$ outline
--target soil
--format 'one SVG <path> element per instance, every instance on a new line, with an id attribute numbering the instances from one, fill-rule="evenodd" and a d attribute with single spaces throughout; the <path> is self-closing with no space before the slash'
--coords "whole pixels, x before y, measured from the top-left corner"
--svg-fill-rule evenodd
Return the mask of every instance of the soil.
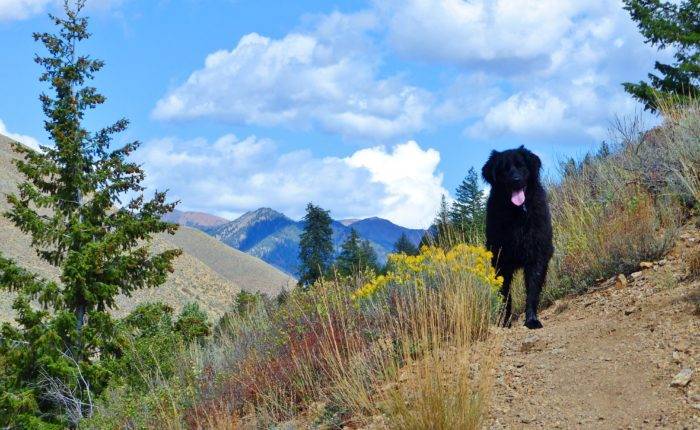
<path id="1" fill-rule="evenodd" d="M 530 331 L 516 323 L 512 329 L 499 329 L 504 339 L 502 358 L 497 371 L 493 402 L 487 427 L 492 429 L 519 428 L 571 428 L 632 429 L 649 428 L 700 429 L 700 278 L 691 274 L 685 262 L 691 253 L 700 252 L 700 230 L 688 228 L 682 232 L 673 251 L 661 261 L 642 264 L 638 272 L 600 282 L 587 294 L 561 300 L 541 313 L 544 329 Z"/>

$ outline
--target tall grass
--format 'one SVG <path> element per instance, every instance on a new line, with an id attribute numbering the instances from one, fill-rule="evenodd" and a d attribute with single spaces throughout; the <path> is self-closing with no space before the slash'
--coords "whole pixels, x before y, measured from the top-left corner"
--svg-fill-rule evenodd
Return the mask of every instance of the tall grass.
<path id="1" fill-rule="evenodd" d="M 564 165 L 559 182 L 550 185 L 550 199 L 554 230 L 555 254 L 550 266 L 549 282 L 544 291 L 544 305 L 566 294 L 584 291 L 598 279 L 636 270 L 640 261 L 656 259 L 669 250 L 678 227 L 689 212 L 698 209 L 700 198 L 700 103 L 694 102 L 689 105 L 681 106 L 666 104 L 663 109 L 663 124 L 649 131 L 640 130 L 638 121 L 628 123 L 618 122 L 611 150 L 588 156 L 580 162 L 570 162 Z"/>
<path id="2" fill-rule="evenodd" d="M 151 377 L 141 393 L 131 393 L 119 389 L 111 390 L 109 403 L 102 404 L 100 414 L 84 425 L 89 427 L 202 428 L 268 428 L 296 419 L 292 427 L 303 428 L 317 424 L 337 429 L 347 425 L 363 425 L 375 419 L 383 420 L 387 428 L 478 429 L 487 412 L 492 373 L 496 355 L 496 343 L 489 335 L 489 326 L 499 309 L 494 285 L 498 282 L 487 265 L 488 255 L 477 248 L 461 247 L 450 253 L 433 247 L 419 257 L 404 257 L 411 264 L 392 278 L 383 276 L 382 288 L 360 298 L 355 293 L 378 278 L 329 280 L 317 283 L 311 291 L 293 290 L 282 304 L 262 301 L 247 311 L 229 316 L 218 330 L 218 337 L 205 346 L 195 345 L 179 352 L 179 372 L 168 381 Z"/>

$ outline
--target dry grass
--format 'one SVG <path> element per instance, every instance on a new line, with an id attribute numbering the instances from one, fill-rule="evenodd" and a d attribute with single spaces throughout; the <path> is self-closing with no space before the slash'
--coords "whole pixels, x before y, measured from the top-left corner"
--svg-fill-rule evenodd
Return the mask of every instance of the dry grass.
<path id="1" fill-rule="evenodd" d="M 668 251 L 679 227 L 688 213 L 688 208 L 698 208 L 698 193 L 700 181 L 700 106 L 695 103 L 682 108 L 669 107 L 664 110 L 664 124 L 650 131 L 642 132 L 637 121 L 617 123 L 614 145 L 609 153 L 589 156 L 580 162 L 564 165 L 561 181 L 550 186 L 550 194 L 556 251 L 550 266 L 549 280 L 543 299 L 544 305 L 564 295 L 583 291 L 598 279 L 634 271 L 640 261 L 656 259 Z"/>
<path id="2" fill-rule="evenodd" d="M 689 254 L 685 258 L 688 269 L 690 276 L 694 279 L 700 278 L 700 249 L 696 249 L 688 253 Z"/>
<path id="3" fill-rule="evenodd" d="M 379 418 L 389 428 L 475 429 L 480 427 L 487 413 L 494 366 L 497 355 L 496 342 L 488 333 L 495 311 L 492 291 L 468 271 L 442 270 L 427 276 L 421 272 L 398 288 L 357 304 L 349 294 L 364 282 L 337 281 L 319 282 L 311 292 L 294 291 L 283 305 L 261 303 L 245 315 L 232 315 L 210 344 L 180 351 L 180 367 L 176 376 L 169 381 L 143 375 L 148 380 L 146 393 L 131 394 L 113 389 L 110 401 L 99 406 L 100 413 L 90 424 L 101 429 L 116 426 L 176 429 L 184 428 L 219 429 L 276 427 L 286 422 L 293 428 L 307 428 L 316 424 L 337 428 L 347 425 L 363 425 Z"/>
<path id="4" fill-rule="evenodd" d="M 416 286 L 392 297 L 393 312 L 382 312 L 383 303 L 372 303 L 381 315 L 376 326 L 384 337 L 372 343 L 338 345 L 334 342 L 327 342 L 325 354 L 332 362 L 333 375 L 331 389 L 328 393 L 331 398 L 342 399 L 354 418 L 384 416 L 389 427 L 399 429 L 472 429 L 479 428 L 487 411 L 493 369 L 497 354 L 494 343 L 487 341 L 491 314 L 489 297 L 479 293 L 466 275 L 443 272 L 434 279 L 440 284 L 433 289 Z M 352 351 L 345 359 L 338 351 Z"/>

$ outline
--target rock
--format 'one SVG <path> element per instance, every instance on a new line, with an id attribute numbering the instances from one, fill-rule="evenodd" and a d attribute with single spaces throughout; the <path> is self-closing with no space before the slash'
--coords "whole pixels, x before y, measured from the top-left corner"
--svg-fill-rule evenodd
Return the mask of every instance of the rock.
<path id="1" fill-rule="evenodd" d="M 540 339 L 537 335 L 533 334 L 528 334 L 530 335 L 526 336 L 521 345 L 521 351 L 526 352 L 530 351 L 536 348 L 541 346 L 541 342 Z"/>
<path id="2" fill-rule="evenodd" d="M 689 344 L 685 341 L 683 340 L 679 340 L 681 341 L 676 342 L 673 346 L 674 351 L 685 352 L 685 353 L 690 352 L 690 348 Z"/>
<path id="3" fill-rule="evenodd" d="M 643 276 L 643 272 L 639 271 L 635 272 L 634 271 L 631 275 L 632 279 L 636 279 L 635 280 Z"/>
<path id="4" fill-rule="evenodd" d="M 678 351 L 673 351 L 672 354 L 672 359 L 674 363 L 679 364 L 681 363 L 682 359 L 682 354 Z"/>
<path id="5" fill-rule="evenodd" d="M 634 307 L 629 307 L 624 310 L 624 315 L 628 316 L 636 312 L 637 310 L 637 308 L 633 306 Z"/>
<path id="6" fill-rule="evenodd" d="M 691 407 L 695 409 L 700 411 L 700 403 L 693 403 L 695 404 L 690 404 Z"/>
<path id="7" fill-rule="evenodd" d="M 624 274 L 619 274 L 616 278 L 615 283 L 615 287 L 618 288 L 623 288 L 627 286 L 627 280 Z"/>
<path id="8" fill-rule="evenodd" d="M 648 269 L 653 268 L 654 264 L 650 262 L 646 262 L 644 261 L 640 263 L 639 266 L 642 269 Z M 660 265 L 660 262 L 659 263 Z"/>
<path id="9" fill-rule="evenodd" d="M 691 379 L 694 371 L 690 368 L 685 368 L 679 372 L 673 379 L 671 383 L 671 387 L 685 387 L 689 383 Z"/>

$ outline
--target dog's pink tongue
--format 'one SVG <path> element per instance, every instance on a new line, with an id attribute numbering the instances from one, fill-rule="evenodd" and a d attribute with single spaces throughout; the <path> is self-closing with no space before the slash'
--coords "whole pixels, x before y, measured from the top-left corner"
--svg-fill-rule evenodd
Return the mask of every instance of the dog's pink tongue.
<path id="1" fill-rule="evenodd" d="M 520 189 L 520 190 L 513 191 L 511 198 L 511 202 L 515 205 L 517 206 L 521 206 L 525 201 L 525 194 L 524 189 Z"/>

